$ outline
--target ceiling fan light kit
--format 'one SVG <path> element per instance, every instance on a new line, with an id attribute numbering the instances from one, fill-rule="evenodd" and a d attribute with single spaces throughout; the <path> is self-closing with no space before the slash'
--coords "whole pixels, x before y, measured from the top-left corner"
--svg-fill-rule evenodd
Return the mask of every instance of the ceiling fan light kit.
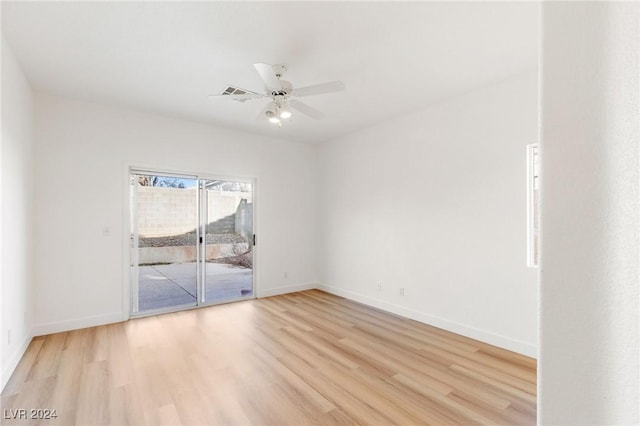
<path id="1" fill-rule="evenodd" d="M 256 99 L 270 98 L 271 101 L 264 110 L 263 115 L 272 123 L 282 127 L 282 119 L 286 120 L 292 117 L 292 109 L 315 119 L 323 118 L 324 114 L 312 107 L 294 98 L 335 92 L 344 90 L 345 86 L 341 81 L 334 81 L 295 89 L 290 82 L 282 79 L 288 69 L 283 65 L 271 65 L 263 63 L 255 63 L 254 67 L 264 83 L 265 93 L 263 94 L 240 88 L 229 86 L 219 95 L 209 95 L 213 98 L 224 97 L 241 102 Z"/>
<path id="2" fill-rule="evenodd" d="M 280 110 L 280 115 L 279 113 L 280 118 L 287 119 L 291 117 L 292 116 L 292 112 L 290 111 L 290 107 L 284 104 Z"/>

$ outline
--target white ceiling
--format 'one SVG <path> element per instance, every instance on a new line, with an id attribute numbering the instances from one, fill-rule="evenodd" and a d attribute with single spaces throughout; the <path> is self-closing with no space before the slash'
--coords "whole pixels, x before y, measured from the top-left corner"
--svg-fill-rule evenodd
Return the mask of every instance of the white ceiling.
<path id="1" fill-rule="evenodd" d="M 429 2 L 422 3 L 368 2 L 2 2 L 2 30 L 35 90 L 113 105 L 120 105 L 307 143 L 321 142 L 431 104 L 445 98 L 536 68 L 538 47 L 538 7 L 537 3 Z M 228 84 L 262 92 L 262 82 L 251 64 L 258 62 L 287 64 L 289 70 L 285 78 L 298 87 L 341 79 L 347 87 L 344 92 L 304 98 L 305 102 L 327 114 L 325 119 L 319 122 L 297 113 L 282 129 L 257 118 L 268 101 L 260 100 L 241 103 L 225 99 L 208 99 L 207 94 L 218 93 Z"/>

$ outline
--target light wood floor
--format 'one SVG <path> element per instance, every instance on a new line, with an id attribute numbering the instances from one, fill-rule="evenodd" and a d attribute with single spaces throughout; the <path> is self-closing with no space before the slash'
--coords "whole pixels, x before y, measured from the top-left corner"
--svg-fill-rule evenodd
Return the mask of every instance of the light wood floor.
<path id="1" fill-rule="evenodd" d="M 536 360 L 314 290 L 293 294 L 181 312 L 35 338 L 2 395 L 2 410 L 42 408 L 57 410 L 58 417 L 38 424 L 88 425 L 93 424 L 201 425 L 210 424 L 269 424 L 273 425 L 348 424 L 394 425 L 429 424 L 536 424 Z M 3 424 L 17 424 L 21 422 L 3 419 Z"/>

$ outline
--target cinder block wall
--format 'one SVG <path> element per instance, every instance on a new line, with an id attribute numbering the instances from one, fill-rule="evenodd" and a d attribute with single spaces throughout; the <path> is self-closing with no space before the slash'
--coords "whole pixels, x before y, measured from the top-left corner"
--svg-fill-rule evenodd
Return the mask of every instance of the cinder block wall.
<path id="1" fill-rule="evenodd" d="M 183 234 L 195 230 L 197 226 L 197 197 L 198 191 L 194 188 L 171 188 L 140 186 L 138 189 L 137 200 L 138 232 L 141 237 L 160 237 Z M 224 218 L 229 218 L 229 232 L 234 232 L 235 226 L 233 222 L 242 199 L 252 202 L 251 194 L 242 192 L 207 191 L 208 216 L 207 223 L 226 223 Z M 211 227 L 208 232 L 212 232 Z"/>

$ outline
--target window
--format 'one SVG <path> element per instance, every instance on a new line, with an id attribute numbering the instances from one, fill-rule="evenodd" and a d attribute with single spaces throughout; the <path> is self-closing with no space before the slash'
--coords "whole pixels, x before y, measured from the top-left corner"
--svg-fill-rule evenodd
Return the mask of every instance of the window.
<path id="1" fill-rule="evenodd" d="M 527 267 L 537 267 L 539 263 L 539 235 L 540 213 L 540 157 L 538 144 L 527 145 Z"/>

